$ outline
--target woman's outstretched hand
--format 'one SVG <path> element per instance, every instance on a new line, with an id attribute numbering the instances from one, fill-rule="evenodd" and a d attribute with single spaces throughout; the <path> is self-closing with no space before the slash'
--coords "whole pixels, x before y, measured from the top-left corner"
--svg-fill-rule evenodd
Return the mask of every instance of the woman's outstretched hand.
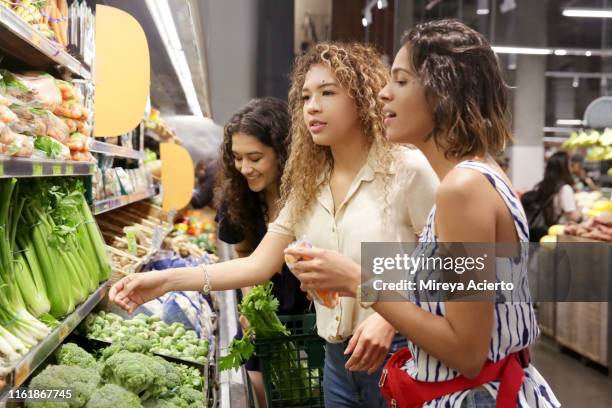
<path id="1" fill-rule="evenodd" d="M 109 292 L 109 300 L 115 303 L 125 310 L 129 313 L 133 313 L 137 307 L 166 293 L 170 289 L 166 289 L 167 283 L 168 270 L 164 271 L 155 271 L 143 273 L 135 273 L 123 278 L 112 286 Z"/>

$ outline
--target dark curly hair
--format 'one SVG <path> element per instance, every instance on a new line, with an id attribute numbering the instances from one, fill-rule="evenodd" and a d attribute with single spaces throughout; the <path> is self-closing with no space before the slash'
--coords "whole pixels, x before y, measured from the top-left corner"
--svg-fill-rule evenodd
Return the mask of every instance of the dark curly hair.
<path id="1" fill-rule="evenodd" d="M 220 148 L 218 170 L 215 189 L 215 201 L 219 209 L 222 205 L 227 212 L 228 222 L 243 229 L 246 240 L 255 246 L 255 227 L 253 219 L 263 212 L 265 218 L 267 212 L 266 206 L 257 193 L 250 190 L 244 177 L 235 167 L 232 149 L 232 136 L 237 133 L 242 133 L 252 136 L 265 145 L 273 148 L 276 155 L 279 174 L 282 175 L 288 154 L 289 141 L 290 119 L 287 104 L 282 100 L 271 97 L 251 99 L 244 107 L 234 114 L 224 127 L 224 138 Z"/>
<path id="2" fill-rule="evenodd" d="M 487 39 L 481 34 L 456 20 L 446 19 L 419 24 L 405 34 L 402 41 L 403 45 L 408 47 L 412 69 L 419 76 L 424 87 L 426 96 L 434 117 L 434 129 L 431 135 L 437 146 L 446 151 L 446 156 L 458 158 L 477 153 L 499 154 L 512 139 L 508 116 L 508 87 L 503 78 L 498 60 Z"/>

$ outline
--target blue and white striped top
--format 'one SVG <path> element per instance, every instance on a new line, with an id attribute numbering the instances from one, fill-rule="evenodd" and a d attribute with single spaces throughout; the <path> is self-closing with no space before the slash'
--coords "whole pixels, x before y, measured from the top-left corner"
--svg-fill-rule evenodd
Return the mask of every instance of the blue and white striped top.
<path id="1" fill-rule="evenodd" d="M 495 306 L 495 315 L 488 358 L 495 362 L 534 343 L 540 333 L 531 303 L 508 301 L 504 303 L 497 302 Z M 529 243 L 529 236 L 527 220 L 520 201 L 502 177 L 481 161 L 464 161 L 456 166 L 481 172 L 500 194 L 512 214 L 520 242 Z M 413 358 L 404 365 L 403 369 L 413 378 L 420 381 L 431 382 L 445 381 L 456 377 L 460 374 L 452 369 L 411 342 L 408 342 Z M 518 407 L 557 407 L 561 406 L 545 380 L 531 364 L 525 371 L 524 381 L 518 397 Z M 435 204 L 429 215 L 427 223 L 420 240 L 419 251 L 434 253 L 437 241 L 434 224 L 436 209 Z M 444 396 L 422 405 L 427 408 L 440 407 L 460 407 L 463 400 L 470 390 L 466 390 Z M 445 306 L 443 302 L 422 300 L 415 303 L 431 313 L 441 316 L 445 316 Z M 497 257 L 496 262 L 496 272 L 507 270 L 509 268 L 526 268 L 526 262 L 518 262 L 514 259 Z M 500 384 L 498 380 L 482 386 L 496 399 Z M 430 274 L 432 271 L 422 270 L 413 275 L 411 279 L 424 279 L 423 274 Z M 528 283 L 525 274 L 516 273 L 515 275 L 524 277 L 520 283 L 528 294 Z M 527 245 L 523 245 L 521 258 L 526 259 L 528 249 Z"/>

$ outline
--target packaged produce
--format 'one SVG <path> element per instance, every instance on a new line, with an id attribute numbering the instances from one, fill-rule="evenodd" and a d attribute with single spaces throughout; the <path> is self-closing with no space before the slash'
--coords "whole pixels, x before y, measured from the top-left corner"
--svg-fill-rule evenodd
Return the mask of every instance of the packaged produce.
<path id="1" fill-rule="evenodd" d="M 85 120 L 81 120 L 76 122 L 77 130 L 80 133 L 86 136 L 91 137 L 91 133 L 92 131 L 90 123 L 89 125 Z"/>
<path id="2" fill-rule="evenodd" d="M 329 308 L 335 308 L 339 303 L 339 296 L 338 292 L 325 291 L 321 290 L 317 290 L 315 291 L 308 291 L 308 293 L 312 299 L 316 301 L 320 304 Z M 300 239 L 289 244 L 288 248 L 302 247 L 311 248 L 312 246 L 309 242 L 303 239 Z M 310 258 L 296 258 L 290 255 L 285 255 L 285 261 L 290 270 L 296 262 L 304 260 L 309 260 Z"/>
<path id="3" fill-rule="evenodd" d="M 41 136 L 36 138 L 34 145 L 35 152 L 34 153 L 37 158 L 47 159 L 62 160 L 71 160 L 71 154 L 69 148 L 58 141 L 48 136 Z"/>
<path id="4" fill-rule="evenodd" d="M 21 74 L 14 74 L 15 78 L 31 91 L 33 95 L 33 101 L 37 107 L 53 111 L 62 101 L 62 95 L 55 83 L 55 79 L 50 74 L 38 72 L 28 72 Z"/>
<path id="5" fill-rule="evenodd" d="M 80 90 L 72 84 L 68 82 L 56 79 L 56 84 L 58 88 L 61 93 L 62 99 L 64 101 L 70 100 L 74 100 L 78 103 L 83 104 L 83 96 Z"/>
<path id="6" fill-rule="evenodd" d="M 33 24 L 41 23 L 43 20 L 43 16 L 41 10 L 41 5 L 42 3 L 29 0 L 23 0 L 18 2 L 10 3 L 14 5 L 13 11 L 14 9 L 15 13 L 28 23 Z"/>
<path id="7" fill-rule="evenodd" d="M 0 122 L 7 124 L 17 121 L 18 119 L 17 115 L 11 110 L 8 106 L 0 104 Z"/>
<path id="8" fill-rule="evenodd" d="M 96 161 L 95 157 L 89 152 L 71 151 L 71 160 L 73 161 L 86 162 L 90 162 L 95 163 Z"/>
<path id="9" fill-rule="evenodd" d="M 84 152 L 88 152 L 93 140 L 84 135 L 76 132 L 70 134 L 66 144 L 72 152 L 73 151 Z"/>
<path id="10" fill-rule="evenodd" d="M 66 143 L 69 136 L 69 130 L 65 123 L 52 113 L 47 110 L 29 107 L 12 105 L 11 108 L 18 117 L 19 121 L 10 125 L 16 132 L 21 133 L 28 134 L 32 136 L 49 136 L 55 139 L 61 143 Z"/>
<path id="11" fill-rule="evenodd" d="M 0 95 L 3 95 L 4 99 L 8 99 L 11 104 L 31 104 L 34 100 L 34 93 L 12 73 L 6 70 L 0 70 Z"/>
<path id="12" fill-rule="evenodd" d="M 61 116 L 77 120 L 87 120 L 89 116 L 89 112 L 84 106 L 73 99 L 61 102 L 61 104 L 55 108 L 54 112 L 52 112 L 58 116 Z"/>
<path id="13" fill-rule="evenodd" d="M 116 168 L 115 170 L 119 181 L 122 192 L 125 195 L 132 194 L 135 192 L 129 176 L 125 170 L 126 169 L 120 168 Z"/>
<path id="14" fill-rule="evenodd" d="M 3 155 L 17 157 L 24 157 L 26 158 L 31 156 L 33 152 L 33 138 L 20 134 L 14 132 L 7 126 L 4 123 L 0 122 L 0 155 Z"/>
<path id="15" fill-rule="evenodd" d="M 58 116 L 66 125 L 68 128 L 70 133 L 78 132 L 79 122 L 79 121 L 74 119 L 68 118 L 62 116 Z"/>
<path id="16" fill-rule="evenodd" d="M 116 173 L 114 168 L 108 168 L 103 171 L 104 181 L 104 192 L 106 197 L 113 197 L 121 195 L 121 191 Z"/>
<path id="17" fill-rule="evenodd" d="M 92 187 L 93 197 L 96 202 L 105 198 L 104 193 L 104 187 L 102 171 L 97 165 L 96 170 L 92 177 Z"/>

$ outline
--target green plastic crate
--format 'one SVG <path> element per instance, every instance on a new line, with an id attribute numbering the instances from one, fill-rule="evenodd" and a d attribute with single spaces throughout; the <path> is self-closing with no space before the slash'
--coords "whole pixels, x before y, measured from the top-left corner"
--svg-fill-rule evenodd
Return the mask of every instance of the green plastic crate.
<path id="1" fill-rule="evenodd" d="M 319 337 L 316 331 L 316 319 L 315 314 L 307 314 L 303 315 L 279 316 L 280 320 L 286 325 L 291 334 L 287 336 L 262 339 L 255 339 L 255 355 L 260 359 L 266 395 L 269 407 L 324 407 L 323 390 L 322 386 L 325 351 L 325 341 Z"/>

